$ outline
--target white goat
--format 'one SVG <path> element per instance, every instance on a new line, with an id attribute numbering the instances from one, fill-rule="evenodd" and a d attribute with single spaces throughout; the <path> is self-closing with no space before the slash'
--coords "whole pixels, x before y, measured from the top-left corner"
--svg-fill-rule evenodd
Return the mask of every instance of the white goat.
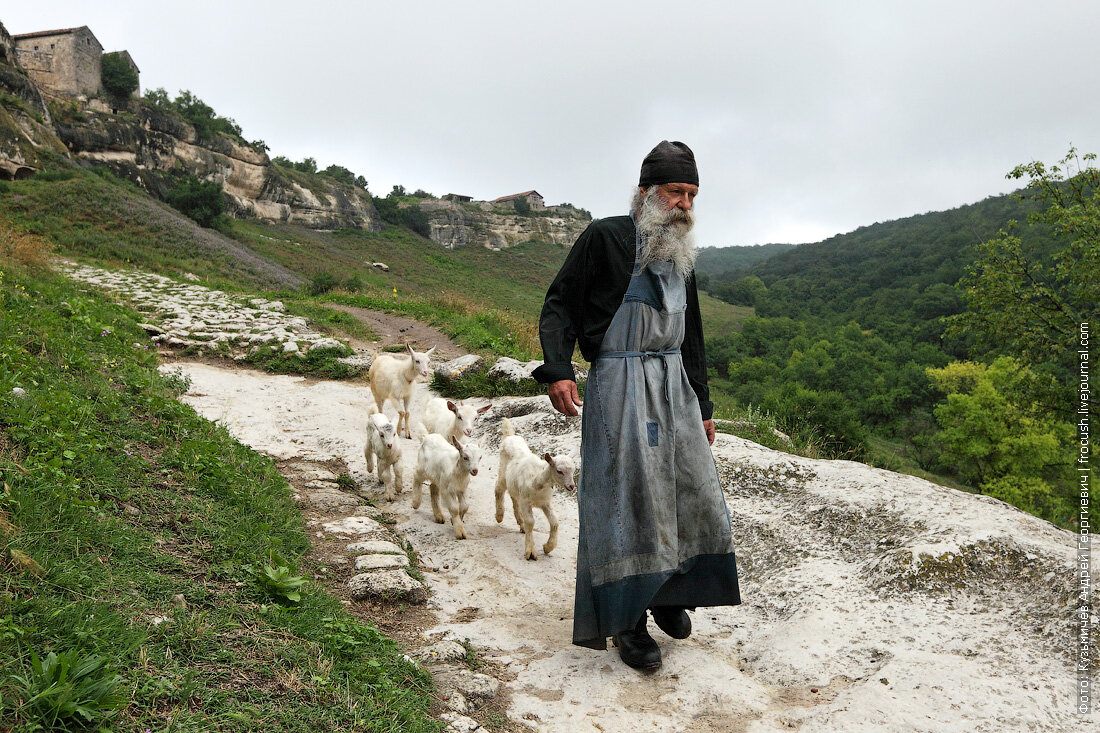
<path id="1" fill-rule="evenodd" d="M 386 488 L 385 500 L 393 501 L 396 493 L 401 493 L 403 481 L 401 462 L 401 447 L 397 440 L 395 425 L 373 405 L 367 420 L 367 434 L 364 449 L 364 456 L 368 472 L 375 471 L 375 463 L 377 459 L 377 476 Z"/>
<path id="2" fill-rule="evenodd" d="M 437 397 L 429 400 L 426 405 L 423 414 L 423 421 L 428 432 L 439 434 L 448 439 L 453 437 L 461 443 L 472 436 L 477 417 L 491 408 L 491 403 L 480 408 L 476 408 L 472 405 L 453 402 L 444 398 Z"/>
<path id="3" fill-rule="evenodd" d="M 456 539 L 463 539 L 467 537 L 464 529 L 463 520 L 468 508 L 466 493 L 470 478 L 477 475 L 482 449 L 473 441 L 462 444 L 452 438 L 449 445 L 443 435 L 429 434 L 423 440 L 419 448 L 416 472 L 413 483 L 412 506 L 414 510 L 420 508 L 422 484 L 426 482 L 430 483 L 430 493 L 434 520 L 439 524 L 445 521 L 440 505 L 440 494 L 450 516 Z"/>
<path id="4" fill-rule="evenodd" d="M 424 353 L 415 352 L 410 345 L 406 344 L 409 360 L 405 361 L 404 356 L 382 353 L 376 356 L 369 370 L 370 386 L 379 412 L 383 411 L 386 400 L 393 400 L 397 409 L 398 419 L 396 427 L 398 434 L 411 439 L 411 431 L 409 422 L 411 401 L 414 381 L 418 375 L 429 376 L 429 356 L 435 350 L 434 346 Z"/>
<path id="5" fill-rule="evenodd" d="M 504 417 L 501 424 L 500 466 L 495 486 L 496 512 L 495 517 L 498 524 L 504 520 L 504 493 L 509 492 L 516 520 L 525 535 L 524 557 L 529 560 L 537 560 L 533 539 L 534 507 L 541 509 L 545 514 L 550 526 L 549 538 L 542 548 L 547 555 L 556 547 L 558 535 L 558 520 L 550 504 L 555 485 L 571 490 L 576 488 L 574 477 L 575 465 L 571 457 L 563 454 L 552 456 L 547 452 L 540 458 L 531 451 L 522 437 L 517 435 L 509 419 Z"/>

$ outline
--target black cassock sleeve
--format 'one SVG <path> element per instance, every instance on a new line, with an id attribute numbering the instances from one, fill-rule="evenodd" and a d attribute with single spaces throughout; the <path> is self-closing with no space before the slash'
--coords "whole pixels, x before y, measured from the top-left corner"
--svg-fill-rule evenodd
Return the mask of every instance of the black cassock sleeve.
<path id="1" fill-rule="evenodd" d="M 697 288 L 694 274 L 687 281 L 687 306 L 685 322 L 685 337 L 681 348 L 683 361 L 689 382 L 695 392 L 699 402 L 703 420 L 711 419 L 713 414 L 713 404 L 709 399 L 709 392 L 705 349 Z"/>
<path id="2" fill-rule="evenodd" d="M 544 356 L 544 364 L 536 368 L 531 375 L 536 381 L 546 384 L 561 380 L 576 380 L 571 360 L 577 339 L 577 324 L 583 323 L 584 304 L 588 294 L 590 273 L 590 253 L 593 230 L 591 224 L 578 238 L 568 254 L 565 261 L 547 291 L 539 322 L 539 334 Z"/>

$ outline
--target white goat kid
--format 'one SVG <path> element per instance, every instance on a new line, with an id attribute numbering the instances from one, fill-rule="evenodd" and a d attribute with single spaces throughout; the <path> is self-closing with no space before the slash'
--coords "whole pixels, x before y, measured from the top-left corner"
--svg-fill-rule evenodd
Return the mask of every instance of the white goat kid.
<path id="1" fill-rule="evenodd" d="M 403 481 L 401 462 L 401 448 L 398 442 L 394 424 L 383 414 L 377 411 L 376 407 L 372 405 L 367 422 L 367 434 L 364 449 L 364 456 L 368 472 L 373 472 L 377 460 L 377 477 L 384 485 L 386 490 L 385 497 L 386 501 L 393 501 L 396 493 L 401 493 Z"/>
<path id="2" fill-rule="evenodd" d="M 482 449 L 473 441 L 463 444 L 452 438 L 449 444 L 443 436 L 431 433 L 423 439 L 419 448 L 416 472 L 413 483 L 412 506 L 414 510 L 419 508 L 423 483 L 430 483 L 430 492 L 434 521 L 443 524 L 445 520 L 440 507 L 440 496 L 448 512 L 457 539 L 466 539 L 463 520 L 468 508 L 466 493 L 470 478 L 477 475 Z"/>
<path id="3" fill-rule="evenodd" d="M 548 554 L 556 547 L 558 536 L 558 520 L 551 506 L 551 500 L 555 485 L 574 491 L 576 487 L 574 478 L 575 464 L 571 457 L 563 454 L 552 456 L 547 452 L 540 458 L 531 451 L 522 437 L 517 435 L 509 419 L 504 417 L 501 424 L 502 435 L 499 471 L 495 486 L 496 513 L 495 517 L 498 524 L 504 520 L 504 492 L 510 495 L 516 520 L 525 535 L 524 557 L 529 560 L 537 560 L 533 536 L 534 517 L 533 508 L 541 508 L 551 527 L 549 537 L 543 547 L 544 554 Z"/>
<path id="4" fill-rule="evenodd" d="M 369 370 L 370 386 L 379 412 L 383 411 L 386 400 L 393 400 L 397 410 L 398 418 L 396 426 L 398 435 L 408 438 L 412 437 L 409 421 L 410 415 L 410 406 L 415 379 L 419 376 L 429 376 L 429 356 L 435 350 L 434 346 L 425 352 L 416 352 L 407 343 L 408 361 L 404 357 L 386 353 L 377 354 Z"/>
<path id="5" fill-rule="evenodd" d="M 478 417 L 492 407 L 491 403 L 480 408 L 476 408 L 472 405 L 453 402 L 444 398 L 437 397 L 429 400 L 425 406 L 423 421 L 428 432 L 439 434 L 448 439 L 453 437 L 460 442 L 464 442 L 473 435 L 473 431 Z"/>

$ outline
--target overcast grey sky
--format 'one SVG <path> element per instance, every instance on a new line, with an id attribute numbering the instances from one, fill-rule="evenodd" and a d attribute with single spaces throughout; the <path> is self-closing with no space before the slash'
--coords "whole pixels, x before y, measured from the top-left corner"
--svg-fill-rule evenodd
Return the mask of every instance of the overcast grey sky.
<path id="1" fill-rule="evenodd" d="M 701 246 L 814 241 L 872 223 L 965 204 L 1015 188 L 1004 174 L 1020 162 L 1059 160 L 1072 142 L 1082 151 L 1100 152 L 1100 42 L 1100 3 L 1093 1 L 749 2 L 414 2 L 160 2 L 37 1 L 4 4 L 0 19 L 12 34 L 87 24 L 107 50 L 128 49 L 141 69 L 142 88 L 190 89 L 222 115 L 235 118 L 249 140 L 264 139 L 272 153 L 342 165 L 366 176 L 376 196 L 395 185 L 490 198 L 534 188 L 551 203 L 570 201 L 602 217 L 623 213 L 645 152 L 662 139 L 682 140 L 694 148 L 700 171 L 697 233 Z"/>

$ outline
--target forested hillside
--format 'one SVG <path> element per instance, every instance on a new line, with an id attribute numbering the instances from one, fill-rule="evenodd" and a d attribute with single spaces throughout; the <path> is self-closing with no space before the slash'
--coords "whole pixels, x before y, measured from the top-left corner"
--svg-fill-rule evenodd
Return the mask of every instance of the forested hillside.
<path id="1" fill-rule="evenodd" d="M 1097 311 L 1097 170 L 1073 151 L 1058 167 L 1034 163 L 1016 168 L 1009 177 L 1028 180 L 1028 188 L 955 209 L 872 225 L 813 244 L 806 244 L 711 279 L 709 293 L 735 304 L 756 309 L 738 333 L 708 341 L 708 357 L 717 389 L 730 397 L 735 410 L 753 406 L 781 416 L 791 429 L 818 430 L 826 451 L 897 469 L 928 472 L 944 480 L 979 489 L 1060 523 L 1069 523 L 1073 505 L 1069 458 L 1074 398 L 1071 361 L 1077 324 Z"/>

